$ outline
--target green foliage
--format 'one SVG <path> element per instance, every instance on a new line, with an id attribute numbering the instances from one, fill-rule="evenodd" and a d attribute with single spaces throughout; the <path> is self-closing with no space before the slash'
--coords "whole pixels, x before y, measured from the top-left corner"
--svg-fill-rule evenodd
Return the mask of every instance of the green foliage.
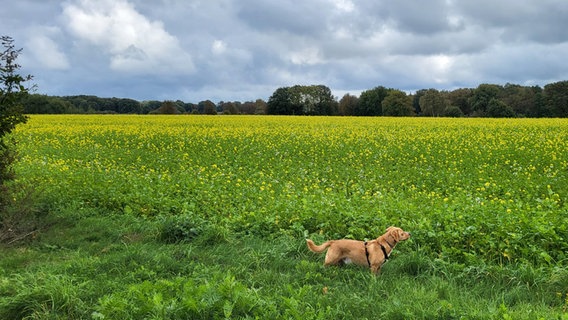
<path id="1" fill-rule="evenodd" d="M 150 112 L 152 114 L 178 114 L 181 112 L 173 101 L 164 101 L 159 108 Z"/>
<path id="2" fill-rule="evenodd" d="M 449 106 L 448 102 L 444 96 L 438 90 L 432 89 L 428 89 L 422 96 L 419 101 L 421 111 L 423 115 L 427 116 L 431 116 L 438 117 L 444 115 L 445 111 Z"/>
<path id="3" fill-rule="evenodd" d="M 549 115 L 560 117 L 568 117 L 568 81 L 562 81 L 558 82 L 549 84 L 544 87 L 544 94 L 547 107 L 550 111 Z"/>
<path id="4" fill-rule="evenodd" d="M 83 113 L 86 112 L 76 107 L 68 101 L 58 97 L 36 94 L 30 94 L 20 99 L 20 103 L 24 106 L 24 112 L 27 114 L 72 114 Z"/>
<path id="5" fill-rule="evenodd" d="M 25 217 L 19 213 L 23 211 L 14 200 L 13 191 L 8 187 L 8 182 L 14 178 L 14 174 L 12 167 L 17 155 L 14 145 L 14 140 L 9 140 L 7 135 L 11 134 L 18 124 L 25 123 L 28 119 L 23 113 L 23 109 L 20 103 L 21 98 L 28 94 L 28 89 L 24 84 L 27 81 L 32 80 L 31 76 L 22 76 L 17 73 L 21 66 L 15 63 L 22 49 L 16 50 L 12 38 L 7 36 L 1 36 L 1 43 L 4 49 L 0 53 L 0 240 L 5 240 L 12 241 L 23 236 L 17 231 L 24 231 L 24 238 L 30 229 L 16 223 L 15 217 L 21 218 Z M 24 225 L 29 224 L 24 219 Z M 15 215 L 13 212 L 19 212 Z"/>
<path id="6" fill-rule="evenodd" d="M 297 85 L 292 87 L 288 87 L 278 88 L 269 99 L 267 106 L 267 110 L 269 114 L 292 115 L 332 115 L 337 113 L 337 103 L 328 87 L 321 85 L 317 85 L 305 86 Z"/>
<path id="7" fill-rule="evenodd" d="M 379 116 L 383 115 L 383 108 L 382 103 L 392 89 L 388 89 L 382 86 L 379 86 L 372 89 L 368 90 L 362 92 L 359 99 L 359 103 L 355 111 L 355 115 L 362 116 Z"/>
<path id="8" fill-rule="evenodd" d="M 383 115 L 388 116 L 411 116 L 414 114 L 414 110 L 412 106 L 412 102 L 409 96 L 405 93 L 401 91 L 397 90 L 391 90 L 384 99 L 382 103 Z"/>
<path id="9" fill-rule="evenodd" d="M 457 89 L 447 93 L 447 97 L 449 101 L 450 105 L 459 107 L 458 108 L 462 111 L 464 115 L 470 115 L 472 112 L 470 101 L 470 99 L 473 95 L 474 89 L 469 89 Z"/>
<path id="10" fill-rule="evenodd" d="M 488 105 L 487 108 L 487 114 L 489 117 L 498 118 L 510 118 L 515 117 L 515 113 L 513 109 L 509 106 L 503 102 L 494 98 L 490 100 Z"/>
<path id="11" fill-rule="evenodd" d="M 444 110 L 443 115 L 445 117 L 451 117 L 456 118 L 465 116 L 464 115 L 464 114 L 460 108 L 456 106 L 449 106 Z"/>
<path id="12" fill-rule="evenodd" d="M 41 273 L 35 274 L 26 273 L 0 279 L 0 318 L 5 319 L 66 319 L 74 319 L 81 318 L 83 313 L 88 307 L 87 302 L 80 299 L 86 286 L 91 285 L 87 282 L 79 283 L 73 277 L 65 275 L 49 274 Z"/>
<path id="13" fill-rule="evenodd" d="M 0 160 L 0 186 L 4 185 L 5 181 L 12 178 L 12 174 L 10 170 L 10 166 L 15 158 L 14 153 L 10 148 L 6 141 L 6 136 L 12 132 L 18 124 L 27 122 L 27 118 L 23 113 L 23 108 L 19 102 L 22 96 L 26 95 L 28 90 L 24 85 L 25 82 L 31 80 L 31 76 L 23 77 L 17 73 L 20 66 L 16 61 L 22 49 L 16 50 L 12 38 L 5 36 L 1 36 L 1 43 L 4 48 L 0 53 Z"/>
<path id="14" fill-rule="evenodd" d="M 472 95 L 469 99 L 469 103 L 474 111 L 474 115 L 479 116 L 484 116 L 491 100 L 497 98 L 502 88 L 498 85 L 490 84 L 481 84 L 474 90 Z"/>
<path id="15" fill-rule="evenodd" d="M 14 40 L 10 37 L 6 36 L 1 36 L 1 43 L 4 49 L 0 54 L 0 139 L 3 139 L 5 135 L 9 134 L 18 124 L 25 123 L 27 118 L 22 113 L 22 107 L 19 103 L 19 99 L 27 94 L 28 90 L 24 85 L 25 82 L 31 80 L 32 76 L 22 76 L 17 73 L 20 68 L 16 61 L 22 49 L 17 50 L 13 44 Z"/>
<path id="16" fill-rule="evenodd" d="M 215 103 L 209 100 L 207 100 L 199 102 L 197 106 L 199 113 L 203 114 L 212 115 L 216 115 L 217 113 L 217 109 Z"/>
<path id="17" fill-rule="evenodd" d="M 130 285 L 126 290 L 102 297 L 92 316 L 96 319 L 141 319 L 146 318 L 169 319 L 222 319 L 260 316 L 267 313 L 263 306 L 264 302 L 255 290 L 250 289 L 235 279 L 233 275 L 224 271 L 211 268 L 210 273 L 206 279 L 201 278 L 175 278 L 171 280 L 146 281 L 142 283 Z"/>
<path id="18" fill-rule="evenodd" d="M 355 115 L 359 102 L 359 98 L 353 95 L 347 94 L 345 94 L 341 99 L 339 102 L 338 107 L 338 114 L 344 116 L 351 116 Z"/>
<path id="19" fill-rule="evenodd" d="M 229 236 L 226 229 L 222 225 L 216 224 L 203 218 L 202 216 L 190 212 L 182 214 L 161 217 L 161 227 L 159 235 L 159 239 L 167 243 L 177 243 L 190 242 L 199 239 L 199 241 L 204 241 L 209 244 L 222 242 L 226 242 L 228 240 Z"/>
<path id="20" fill-rule="evenodd" d="M 175 215 L 173 216 L 165 217 L 160 235 L 160 239 L 168 243 L 175 243 L 189 241 L 201 234 L 204 221 L 198 217 L 191 215 Z M 195 221 L 200 220 L 202 221 Z"/>

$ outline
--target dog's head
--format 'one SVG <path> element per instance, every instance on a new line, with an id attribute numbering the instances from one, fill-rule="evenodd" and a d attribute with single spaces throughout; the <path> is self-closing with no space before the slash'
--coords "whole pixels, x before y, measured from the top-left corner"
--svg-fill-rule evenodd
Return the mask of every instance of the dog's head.
<path id="1" fill-rule="evenodd" d="M 400 228 L 392 226 L 386 230 L 386 234 L 388 237 L 393 239 L 395 243 L 409 239 L 411 235 L 410 233 L 405 231 Z"/>

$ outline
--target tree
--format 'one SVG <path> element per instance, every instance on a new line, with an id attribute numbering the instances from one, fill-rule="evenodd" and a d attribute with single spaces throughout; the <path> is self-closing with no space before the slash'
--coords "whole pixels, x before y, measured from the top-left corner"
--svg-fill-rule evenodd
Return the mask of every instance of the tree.
<path id="1" fill-rule="evenodd" d="M 23 107 L 20 102 L 24 96 L 28 94 L 29 88 L 25 87 L 24 83 L 32 79 L 32 75 L 22 76 L 17 73 L 21 66 L 15 63 L 22 49 L 15 49 L 13 38 L 6 36 L 2 36 L 0 41 L 5 50 L 0 53 L 0 187 L 4 185 L 6 181 L 13 178 L 13 174 L 11 169 L 11 165 L 15 158 L 15 152 L 10 149 L 6 141 L 6 137 L 18 124 L 27 122 L 27 118 L 23 113 Z"/>
<path id="2" fill-rule="evenodd" d="M 175 114 L 179 114 L 180 112 L 176 103 L 172 101 L 164 101 L 159 108 L 151 112 L 153 114 L 168 114 L 170 115 Z"/>
<path id="3" fill-rule="evenodd" d="M 294 85 L 296 86 L 278 88 L 270 98 L 267 105 L 269 114 L 292 115 L 330 115 L 334 114 L 337 108 L 337 104 L 329 88 L 322 85 L 314 85 L 308 86 Z"/>
<path id="4" fill-rule="evenodd" d="M 358 107 L 359 102 L 359 98 L 353 95 L 351 95 L 347 93 L 343 96 L 339 102 L 338 109 L 338 114 L 344 116 L 351 116 L 355 115 L 355 113 Z"/>
<path id="5" fill-rule="evenodd" d="M 501 86 L 492 84 L 481 84 L 473 91 L 473 95 L 469 100 L 469 102 L 472 107 L 472 109 L 477 116 L 484 116 L 487 111 L 488 104 L 492 99 L 497 98 L 501 90 Z"/>
<path id="6" fill-rule="evenodd" d="M 419 89 L 412 97 L 412 102 L 414 110 L 416 114 L 422 114 L 422 111 L 420 105 L 420 100 L 423 95 L 429 90 L 425 89 Z"/>
<path id="7" fill-rule="evenodd" d="M 383 112 L 384 116 L 411 116 L 415 113 L 412 105 L 411 97 L 404 92 L 399 90 L 391 90 L 382 102 Z"/>
<path id="8" fill-rule="evenodd" d="M 29 75 L 23 77 L 17 73 L 20 68 L 16 61 L 22 49 L 15 49 L 12 37 L 2 36 L 1 41 L 4 50 L 0 52 L 0 241 L 13 241 L 24 238 L 31 234 L 36 227 L 33 216 L 28 215 L 29 211 L 25 208 L 26 204 L 16 203 L 11 195 L 7 182 L 15 177 L 11 166 L 16 158 L 16 153 L 7 141 L 7 135 L 11 133 L 17 125 L 27 122 L 27 118 L 23 113 L 22 98 L 26 96 L 30 89 L 23 84 L 33 78 Z"/>
<path id="9" fill-rule="evenodd" d="M 547 84 L 544 88 L 544 96 L 547 109 L 549 109 L 551 114 L 549 115 L 556 117 L 568 117 L 568 81 L 561 81 L 555 83 Z"/>
<path id="10" fill-rule="evenodd" d="M 511 107 L 516 114 L 526 116 L 534 116 L 533 114 L 536 108 L 536 97 L 538 92 L 543 90 L 537 86 L 533 87 L 529 87 L 523 86 L 507 83 L 504 87 L 501 95 L 500 100 Z"/>
<path id="11" fill-rule="evenodd" d="M 239 108 L 240 103 L 234 102 L 225 102 L 221 101 L 219 104 L 222 110 L 223 114 L 240 114 L 238 106 Z"/>
<path id="12" fill-rule="evenodd" d="M 422 96 L 419 100 L 420 109 L 422 110 L 423 115 L 428 116 L 437 117 L 442 116 L 444 112 L 449 106 L 448 102 L 441 92 L 435 89 L 428 89 Z"/>
<path id="13" fill-rule="evenodd" d="M 67 101 L 55 96 L 51 96 L 36 94 L 29 94 L 21 98 L 20 102 L 24 107 L 24 114 L 71 114 L 84 113 L 84 111 L 77 108 L 74 105 Z"/>
<path id="14" fill-rule="evenodd" d="M 462 111 L 459 107 L 455 106 L 449 106 L 444 110 L 443 115 L 445 117 L 455 117 L 453 118 L 459 117 L 463 117 L 464 115 Z"/>
<path id="15" fill-rule="evenodd" d="M 378 86 L 373 89 L 362 92 L 359 101 L 358 107 L 356 110 L 355 115 L 362 116 L 378 116 L 383 115 L 383 108 L 382 103 L 388 94 L 393 89 L 388 89 L 382 86 Z"/>
<path id="16" fill-rule="evenodd" d="M 292 103 L 292 98 L 291 93 L 289 87 L 281 87 L 276 89 L 269 99 L 267 105 L 267 113 L 273 115 L 288 115 L 297 114 L 297 109 Z"/>
<path id="17" fill-rule="evenodd" d="M 508 118 L 515 117 L 515 113 L 513 109 L 509 106 L 500 100 L 494 98 L 489 101 L 487 108 L 487 115 L 488 117 L 499 118 Z"/>
<path id="18" fill-rule="evenodd" d="M 448 93 L 447 97 L 449 100 L 451 106 L 457 106 L 461 110 L 464 115 L 470 115 L 472 111 L 472 108 L 470 104 L 470 99 L 473 94 L 473 89 L 467 88 L 457 89 L 452 91 Z"/>
<path id="19" fill-rule="evenodd" d="M 198 107 L 199 113 L 203 114 L 216 115 L 217 113 L 217 109 L 215 103 L 214 103 L 210 100 L 206 100 L 198 103 Z"/>
<path id="20" fill-rule="evenodd" d="M 267 114 L 267 103 L 262 99 L 257 99 L 255 102 L 255 114 Z"/>

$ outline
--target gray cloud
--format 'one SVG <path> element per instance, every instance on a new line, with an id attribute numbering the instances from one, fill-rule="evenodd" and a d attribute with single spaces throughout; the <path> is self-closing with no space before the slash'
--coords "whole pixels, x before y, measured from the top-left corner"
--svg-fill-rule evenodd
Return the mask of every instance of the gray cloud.
<path id="1" fill-rule="evenodd" d="M 568 78 L 568 68 L 564 61 L 568 46 L 568 3 L 562 0 L 531 1 L 495 0 L 466 1 L 437 0 L 424 3 L 408 0 L 393 1 L 383 0 L 287 0 L 272 2 L 257 0 L 163 0 L 155 1 L 133 0 L 91 0 L 43 1 L 21 0 L 0 12 L 0 30 L 16 39 L 16 45 L 24 47 L 21 63 L 25 72 L 34 75 L 41 93 L 63 95 L 80 93 L 140 99 L 181 99 L 185 101 L 267 99 L 277 87 L 299 84 L 326 84 L 338 96 L 346 92 L 356 93 L 380 85 L 408 90 L 435 87 L 441 89 L 476 86 L 485 82 L 540 85 Z"/>

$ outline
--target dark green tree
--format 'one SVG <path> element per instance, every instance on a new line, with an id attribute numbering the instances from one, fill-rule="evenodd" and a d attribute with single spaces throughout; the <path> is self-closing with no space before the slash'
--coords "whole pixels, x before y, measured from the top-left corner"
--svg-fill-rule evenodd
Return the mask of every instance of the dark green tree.
<path id="1" fill-rule="evenodd" d="M 422 114 L 422 110 L 420 106 L 420 100 L 423 95 L 429 90 L 425 89 L 419 89 L 412 97 L 412 102 L 414 110 L 416 114 Z"/>
<path id="2" fill-rule="evenodd" d="M 219 103 L 219 104 L 223 112 L 223 114 L 239 114 L 239 107 L 240 103 L 234 102 L 223 102 L 223 101 Z"/>
<path id="3" fill-rule="evenodd" d="M 472 96 L 474 90 L 469 88 L 463 88 L 457 89 L 452 91 L 447 94 L 447 98 L 448 98 L 451 106 L 457 106 L 461 110 L 464 115 L 470 115 L 472 112 L 472 108 L 470 103 L 470 99 Z"/>
<path id="4" fill-rule="evenodd" d="M 24 96 L 28 94 L 29 89 L 24 83 L 31 80 L 33 76 L 22 76 L 17 73 L 21 66 L 15 62 L 23 49 L 15 49 L 14 40 L 8 36 L 1 36 L 1 44 L 4 49 L 0 54 L 0 187 L 4 186 L 5 182 L 13 178 L 13 173 L 11 169 L 11 165 L 15 159 L 15 151 L 12 150 L 6 140 L 6 136 L 12 132 L 18 124 L 25 123 L 28 119 L 23 113 L 23 107 L 20 102 Z"/>
<path id="5" fill-rule="evenodd" d="M 412 103 L 411 97 L 404 92 L 399 90 L 391 90 L 382 102 L 383 112 L 384 116 L 410 116 L 414 115 L 414 109 Z"/>
<path id="6" fill-rule="evenodd" d="M 217 113 L 217 108 L 215 104 L 210 100 L 206 100 L 198 103 L 198 107 L 199 113 L 204 114 L 212 115 L 216 115 Z"/>
<path id="7" fill-rule="evenodd" d="M 168 100 L 163 102 L 159 108 L 151 112 L 153 114 L 165 114 L 167 115 L 180 114 L 180 112 L 177 105 L 174 101 Z"/>
<path id="8" fill-rule="evenodd" d="M 355 113 L 358 107 L 359 102 L 359 98 L 353 95 L 351 95 L 347 93 L 343 96 L 339 102 L 338 109 L 338 114 L 344 116 L 351 116 L 355 115 Z"/>
<path id="9" fill-rule="evenodd" d="M 419 101 L 420 107 L 424 116 L 428 116 L 437 117 L 442 116 L 445 110 L 449 107 L 449 103 L 442 93 L 435 89 L 428 89 L 422 96 Z"/>
<path id="10" fill-rule="evenodd" d="M 292 101 L 291 95 L 289 91 L 289 87 L 281 87 L 276 89 L 269 99 L 267 103 L 267 113 L 273 115 L 286 115 L 293 114 Z"/>
<path id="11" fill-rule="evenodd" d="M 330 90 L 327 86 L 319 85 L 301 86 L 303 85 L 296 85 L 292 87 L 281 87 L 276 90 L 269 99 L 267 106 L 269 114 L 292 115 L 331 115 L 337 113 L 337 104 Z"/>
<path id="12" fill-rule="evenodd" d="M 74 105 L 67 101 L 55 96 L 51 96 L 36 94 L 29 94 L 24 96 L 20 101 L 24 108 L 24 114 L 71 114 L 84 113 L 84 111 L 77 108 Z"/>
<path id="13" fill-rule="evenodd" d="M 538 86 L 534 87 L 529 87 L 523 86 L 507 83 L 503 88 L 500 100 L 512 108 L 517 115 L 528 116 L 533 116 L 534 111 L 536 108 L 536 97 L 538 92 L 543 90 Z"/>
<path id="14" fill-rule="evenodd" d="M 550 113 L 550 116 L 557 117 L 568 117 L 568 81 L 561 81 L 555 83 L 547 84 L 544 88 L 544 94 L 545 102 L 546 106 Z"/>
<path id="15" fill-rule="evenodd" d="M 16 152 L 13 147 L 13 140 L 9 141 L 8 135 L 19 125 L 26 122 L 27 118 L 23 113 L 23 108 L 21 104 L 22 98 L 28 94 L 29 88 L 25 86 L 25 82 L 30 81 L 33 77 L 18 75 L 19 66 L 16 61 L 22 49 L 15 49 L 13 38 L 6 36 L 1 36 L 1 44 L 4 50 L 0 52 L 0 241 L 10 243 L 24 238 L 33 233 L 29 229 L 36 229 L 33 215 L 28 215 L 29 211 L 25 209 L 27 203 L 23 205 L 16 203 L 11 195 L 11 190 L 6 182 L 14 179 L 13 164 L 16 159 Z"/>
<path id="16" fill-rule="evenodd" d="M 443 115 L 445 117 L 451 117 L 455 118 L 459 117 L 463 117 L 464 115 L 462 111 L 459 107 L 455 106 L 449 106 L 444 110 Z"/>
<path id="17" fill-rule="evenodd" d="M 489 101 L 487 108 L 487 112 L 486 113 L 488 117 L 499 118 L 510 118 L 515 117 L 515 113 L 513 109 L 508 105 L 500 100 L 494 98 Z"/>
<path id="18" fill-rule="evenodd" d="M 502 87 L 498 85 L 490 84 L 480 84 L 473 92 L 473 94 L 469 101 L 475 116 L 485 116 L 489 103 L 492 99 L 497 98 L 500 92 Z"/>
<path id="19" fill-rule="evenodd" d="M 267 103 L 262 99 L 257 99 L 254 104 L 255 106 L 255 114 L 267 114 Z"/>
<path id="20" fill-rule="evenodd" d="M 356 110 L 355 115 L 360 116 L 379 116 L 383 115 L 383 107 L 382 105 L 383 101 L 392 89 L 388 89 L 382 86 L 379 86 L 372 89 L 362 92 L 359 101 L 358 107 Z"/>

